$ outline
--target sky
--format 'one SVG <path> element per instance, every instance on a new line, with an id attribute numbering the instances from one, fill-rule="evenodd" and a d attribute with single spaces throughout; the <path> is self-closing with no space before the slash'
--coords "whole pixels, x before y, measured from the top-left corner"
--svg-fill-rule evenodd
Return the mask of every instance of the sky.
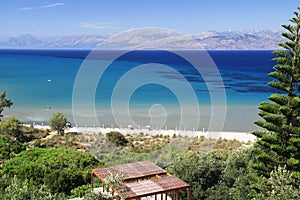
<path id="1" fill-rule="evenodd" d="M 15 36 L 27 33 L 39 36 L 58 36 L 82 34 L 94 34 L 109 35 L 124 31 L 133 28 L 156 27 L 172 29 L 181 33 L 190 34 L 194 34 L 209 31 L 250 30 L 281 30 L 279 25 L 288 23 L 288 19 L 292 17 L 294 12 L 300 5 L 299 0 L 1 0 L 0 13 L 0 22 L 1 26 L 0 37 L 9 36 Z"/>

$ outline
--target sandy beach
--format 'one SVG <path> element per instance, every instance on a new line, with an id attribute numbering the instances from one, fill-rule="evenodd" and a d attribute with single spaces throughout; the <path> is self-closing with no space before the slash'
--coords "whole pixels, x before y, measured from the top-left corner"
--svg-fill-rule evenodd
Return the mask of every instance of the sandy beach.
<path id="1" fill-rule="evenodd" d="M 175 135 L 178 136 L 199 137 L 203 136 L 208 139 L 210 138 L 213 139 L 220 139 L 237 140 L 241 142 L 252 142 L 252 143 L 256 141 L 256 136 L 250 133 L 244 132 L 215 132 L 201 131 L 185 130 L 163 129 L 159 129 L 137 128 L 136 129 L 130 128 L 121 128 L 95 127 L 71 127 L 73 128 L 66 129 L 65 132 L 68 133 L 76 132 L 79 133 L 89 132 L 90 133 L 98 133 L 100 132 L 105 134 L 112 131 L 116 131 L 121 133 L 124 134 L 138 134 L 142 133 L 145 135 L 167 135 L 171 136 Z M 37 126 L 37 128 L 50 128 L 47 126 Z"/>

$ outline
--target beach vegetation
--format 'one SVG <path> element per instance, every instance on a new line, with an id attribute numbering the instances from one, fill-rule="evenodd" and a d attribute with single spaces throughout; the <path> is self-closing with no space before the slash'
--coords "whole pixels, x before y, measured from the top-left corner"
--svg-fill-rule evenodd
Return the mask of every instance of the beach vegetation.
<path id="1" fill-rule="evenodd" d="M 34 146 L 42 148 L 50 148 L 54 147 L 59 148 L 65 148 L 69 149 L 85 151 L 85 148 L 82 143 L 79 135 L 77 134 L 72 134 L 68 133 L 63 136 L 59 135 L 52 134 L 46 138 L 42 138 L 37 140 L 31 145 Z"/>
<path id="2" fill-rule="evenodd" d="M 129 141 L 130 145 L 127 145 L 126 149 L 129 151 L 131 151 L 137 153 L 147 153 L 161 149 L 165 147 L 173 141 L 169 137 L 165 137 L 161 135 L 154 135 L 150 136 L 148 135 L 135 134 L 128 136 L 125 138 Z"/>
<path id="3" fill-rule="evenodd" d="M 271 173 L 273 170 L 273 175 L 277 173 L 276 170 L 281 169 L 280 167 L 286 166 L 286 170 L 292 173 L 295 179 L 299 179 L 300 175 L 300 99 L 299 95 L 300 91 L 300 48 L 299 44 L 300 40 L 300 16 L 298 12 L 294 12 L 294 17 L 290 19 L 291 24 L 281 26 L 287 31 L 281 34 L 287 41 L 278 44 L 283 50 L 277 50 L 273 52 L 277 57 L 273 59 L 277 64 L 273 67 L 274 71 L 268 74 L 275 79 L 267 84 L 278 91 L 269 97 L 269 101 L 262 102 L 259 107 L 259 115 L 262 119 L 255 122 L 255 124 L 263 128 L 252 133 L 257 136 L 258 139 L 253 150 L 254 156 L 253 168 L 257 171 L 258 176 L 262 176 L 267 178 L 271 178 Z M 300 186 L 298 182 L 296 186 Z"/>
<path id="4" fill-rule="evenodd" d="M 234 140 L 222 139 L 218 139 L 214 145 L 213 149 L 218 151 L 221 152 L 232 153 L 241 148 L 242 144 L 241 142 L 235 139 Z"/>
<path id="5" fill-rule="evenodd" d="M 39 139 L 46 137 L 49 133 L 49 130 L 38 129 L 33 127 L 34 126 L 24 126 L 22 122 L 14 116 L 10 116 L 8 119 L 0 121 L 0 137 L 5 137 L 11 139 L 9 140 L 14 140 L 22 143 L 31 142 L 34 140 Z"/>
<path id="6" fill-rule="evenodd" d="M 26 143 L 27 142 L 32 142 L 32 141 L 44 138 L 49 135 L 50 130 L 48 129 L 39 129 L 34 127 L 33 125 L 29 126 L 24 126 L 24 124 L 21 128 L 22 134 L 23 132 L 23 137 Z"/>
<path id="7" fill-rule="evenodd" d="M 13 104 L 14 103 L 10 100 L 6 98 L 6 92 L 1 92 L 0 95 L 0 122 L 2 117 L 3 117 L 2 113 L 4 110 L 4 108 L 8 108 L 12 106 Z"/>
<path id="8" fill-rule="evenodd" d="M 217 139 L 205 139 L 204 136 L 199 136 L 201 137 L 195 137 L 189 147 L 190 152 L 191 151 L 198 152 L 208 152 L 212 150 L 220 152 L 228 153 L 232 153 L 236 151 L 242 147 L 242 143 L 240 141 L 236 140 L 232 140 L 222 139 L 220 138 L 216 140 Z"/>
<path id="9" fill-rule="evenodd" d="M 58 134 L 60 135 L 64 135 L 64 131 L 67 126 L 67 119 L 64 115 L 63 113 L 59 112 L 56 113 L 51 116 L 49 123 L 52 130 L 57 131 Z"/>
<path id="10" fill-rule="evenodd" d="M 160 167 L 167 168 L 168 172 L 181 178 L 192 186 L 192 199 L 222 199 L 226 193 L 228 198 L 233 196 L 233 193 L 246 196 L 250 188 L 248 179 L 246 175 L 249 163 L 248 156 L 239 148 L 233 150 L 229 141 L 219 141 L 210 139 L 185 137 L 181 138 L 179 137 L 175 138 L 162 135 L 151 136 L 135 134 L 135 135 L 126 134 L 125 138 L 129 143 L 125 146 L 117 146 L 108 140 L 106 134 L 98 133 L 83 133 L 78 135 L 66 134 L 63 136 L 52 134 L 38 140 L 44 149 L 34 148 L 20 153 L 5 164 L 3 170 L 3 178 L 2 188 L 3 190 L 11 185 L 11 180 L 13 176 L 17 176 L 20 181 L 28 181 L 32 188 L 45 185 L 52 195 L 64 193 L 68 198 L 75 197 L 79 197 L 81 192 L 85 199 L 103 199 L 107 198 L 97 194 L 90 193 L 89 179 L 81 178 L 90 176 L 90 169 L 99 167 L 95 166 L 87 168 L 74 167 L 78 161 L 76 158 L 67 158 L 74 153 L 67 152 L 68 156 L 63 153 L 61 155 L 50 153 L 51 149 L 64 149 L 66 151 L 71 151 L 78 155 L 82 152 L 74 151 L 80 146 L 101 160 L 100 168 L 104 164 L 107 166 L 132 162 L 146 160 L 151 160 Z M 209 145 L 205 147 L 206 152 L 202 149 L 200 152 L 196 146 L 201 146 L 206 139 Z M 221 146 L 229 146 L 226 151 L 219 151 Z M 84 176 L 76 168 L 81 168 L 83 172 L 87 172 Z M 231 141 L 233 146 L 237 141 Z M 212 145 L 218 145 L 215 150 Z M 201 180 L 196 179 L 203 175 Z M 43 153 L 39 153 L 39 151 L 48 151 Z M 81 158 L 83 163 L 86 158 Z M 50 148 L 53 146 L 62 148 Z M 204 184 L 199 187 L 200 182 Z M 243 198 L 232 198 L 235 199 L 245 199 Z M 206 170 L 208 170 L 206 175 L 204 175 Z M 29 156 L 26 154 L 33 154 Z M 74 164 L 67 164 L 69 162 Z"/>

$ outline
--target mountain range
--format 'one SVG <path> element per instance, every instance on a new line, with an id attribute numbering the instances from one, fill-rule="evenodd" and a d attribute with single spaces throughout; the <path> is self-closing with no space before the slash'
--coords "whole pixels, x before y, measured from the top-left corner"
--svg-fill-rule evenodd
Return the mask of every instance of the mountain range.
<path id="1" fill-rule="evenodd" d="M 284 41 L 281 35 L 280 31 L 272 31 L 268 30 L 258 31 L 233 31 L 219 32 L 213 31 L 190 35 L 184 35 L 168 30 L 152 28 L 147 28 L 145 29 L 136 29 L 127 31 L 108 37 L 98 34 L 75 35 L 51 37 L 38 37 L 31 34 L 24 34 L 14 37 L 5 38 L 0 41 L 0 48 L 27 48 L 36 49 L 40 48 L 81 49 L 92 49 L 96 47 L 106 49 L 189 49 L 199 49 L 222 50 L 246 50 L 279 49 L 278 43 Z"/>

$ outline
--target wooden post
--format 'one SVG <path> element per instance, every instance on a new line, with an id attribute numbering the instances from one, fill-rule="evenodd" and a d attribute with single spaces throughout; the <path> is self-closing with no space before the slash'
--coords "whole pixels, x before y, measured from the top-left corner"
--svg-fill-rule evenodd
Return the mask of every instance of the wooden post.
<path id="1" fill-rule="evenodd" d="M 179 190 L 176 190 L 176 200 L 179 200 Z"/>
<path id="2" fill-rule="evenodd" d="M 161 200 L 163 200 L 163 193 L 161 193 Z"/>
<path id="3" fill-rule="evenodd" d="M 165 193 L 165 199 L 167 200 L 167 193 Z"/>
<path id="4" fill-rule="evenodd" d="M 157 200 L 157 195 L 155 193 L 155 200 Z"/>
<path id="5" fill-rule="evenodd" d="M 190 200 L 190 188 L 187 189 L 187 194 L 188 196 L 187 195 L 187 200 Z"/>
<path id="6" fill-rule="evenodd" d="M 92 171 L 91 176 L 91 191 L 93 191 L 94 185 L 94 173 Z"/>
<path id="7" fill-rule="evenodd" d="M 171 199 L 174 200 L 174 191 L 172 191 L 172 194 Z"/>

